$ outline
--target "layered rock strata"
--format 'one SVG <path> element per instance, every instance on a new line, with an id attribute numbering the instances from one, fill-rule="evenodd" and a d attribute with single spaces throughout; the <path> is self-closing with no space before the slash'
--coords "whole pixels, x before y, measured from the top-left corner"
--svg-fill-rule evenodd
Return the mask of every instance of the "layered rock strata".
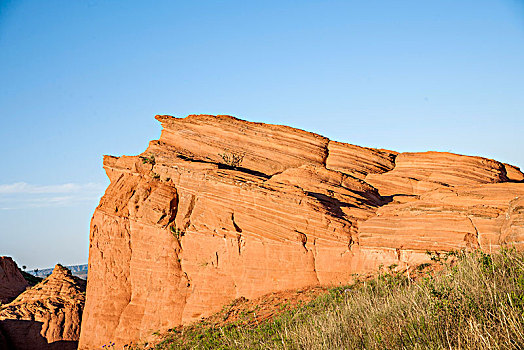
<path id="1" fill-rule="evenodd" d="M 501 245 L 509 244 L 520 248 L 524 241 L 524 184 L 503 183 L 481 185 L 448 187 L 433 190 L 416 197 L 395 196 L 393 202 L 378 209 L 375 216 L 363 222 L 360 227 L 359 236 L 362 254 L 374 258 L 377 264 L 387 264 L 395 257 L 407 266 L 413 266 L 427 259 L 426 251 L 447 251 L 461 249 L 481 249 L 487 252 L 497 251 Z"/>
<path id="2" fill-rule="evenodd" d="M 104 167 L 111 182 L 92 218 L 90 240 L 88 297 L 83 319 L 80 349 L 93 349 L 114 340 L 118 347 L 139 339 L 145 339 L 153 332 L 193 321 L 210 314 L 237 297 L 255 298 L 274 291 L 348 282 L 354 273 L 366 273 L 383 264 L 405 267 L 427 260 L 426 250 L 446 250 L 466 248 L 495 249 L 508 242 L 520 245 L 523 237 L 524 220 L 520 198 L 524 191 L 524 184 L 518 182 L 522 174 L 518 168 L 487 159 L 444 153 L 403 153 L 367 148 L 331 141 L 319 135 L 288 127 L 247 122 L 228 116 L 203 116 L 183 117 L 157 116 L 163 127 L 160 139 L 152 142 L 141 156 L 104 157 Z"/>
<path id="3" fill-rule="evenodd" d="M 403 153 L 398 155 L 395 160 L 395 165 L 392 170 L 384 174 L 368 174 L 365 180 L 380 191 L 381 195 L 397 195 L 401 194 L 418 195 L 438 188 L 465 185 L 470 185 L 505 182 L 509 181 L 506 168 L 502 163 L 485 158 L 460 155 L 442 152 L 425 152 L 421 153 Z"/>
<path id="4" fill-rule="evenodd" d="M 8 348 L 15 350 L 44 349 L 77 349 L 83 308 L 85 301 L 85 292 L 86 282 L 78 277 L 73 276 L 69 270 L 60 265 L 56 265 L 51 275 L 40 283 L 22 293 L 12 302 L 0 308 L 0 330 L 8 344 Z"/>
<path id="5" fill-rule="evenodd" d="M 0 304 L 10 303 L 13 300 L 29 286 L 28 282 L 24 278 L 20 270 L 15 262 L 10 257 L 2 256 L 0 259 Z"/>

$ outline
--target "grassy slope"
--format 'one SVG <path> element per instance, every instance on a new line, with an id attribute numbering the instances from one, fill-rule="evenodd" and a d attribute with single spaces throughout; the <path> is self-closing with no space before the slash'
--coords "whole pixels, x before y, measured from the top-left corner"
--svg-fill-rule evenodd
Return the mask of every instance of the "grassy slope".
<path id="1" fill-rule="evenodd" d="M 435 259 L 444 266 L 439 272 L 423 276 L 415 282 L 411 281 L 403 274 L 392 272 L 384 272 L 375 279 L 357 283 L 346 287 L 330 289 L 328 293 L 307 304 L 295 308 L 258 325 L 252 325 L 247 314 L 245 319 L 232 324 L 217 326 L 208 322 L 201 322 L 166 334 L 164 340 L 156 345 L 156 349 L 482 349 L 524 349 L 524 254 L 508 249 L 499 254 L 489 255 L 481 253 L 458 253 L 443 260 Z"/>

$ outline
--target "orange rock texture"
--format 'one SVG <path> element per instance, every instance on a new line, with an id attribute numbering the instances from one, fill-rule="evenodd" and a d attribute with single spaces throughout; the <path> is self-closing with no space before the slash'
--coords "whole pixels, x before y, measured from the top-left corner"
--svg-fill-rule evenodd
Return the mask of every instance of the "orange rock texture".
<path id="1" fill-rule="evenodd" d="M 32 350 L 37 349 L 48 350 L 77 349 L 83 308 L 85 301 L 85 292 L 86 282 L 72 275 L 70 271 L 60 265 L 56 265 L 51 275 L 40 283 L 22 293 L 12 302 L 0 308 L 0 330 L 9 349 L 18 350 Z"/>
<path id="2" fill-rule="evenodd" d="M 379 265 L 409 267 L 427 261 L 426 250 L 474 249 L 495 250 L 507 242 L 520 246 L 524 236 L 524 177 L 518 168 L 489 159 L 437 152 L 404 153 L 360 147 L 333 141 L 319 135 L 284 126 L 247 122 L 228 116 L 191 115 L 185 118 L 157 116 L 163 127 L 160 139 L 152 142 L 141 156 L 104 157 L 104 167 L 111 182 L 93 216 L 91 224 L 89 262 L 89 281 L 79 349 L 96 349 L 113 340 L 118 348 L 134 341 L 147 339 L 155 331 L 194 321 L 218 311 L 224 304 L 241 297 L 252 299 L 267 293 L 308 286 L 347 283 L 354 274 L 375 271 Z"/>
<path id="3" fill-rule="evenodd" d="M 28 282 L 24 278 L 17 265 L 10 257 L 2 256 L 0 258 L 0 304 L 10 303 L 13 300 L 29 286 Z"/>

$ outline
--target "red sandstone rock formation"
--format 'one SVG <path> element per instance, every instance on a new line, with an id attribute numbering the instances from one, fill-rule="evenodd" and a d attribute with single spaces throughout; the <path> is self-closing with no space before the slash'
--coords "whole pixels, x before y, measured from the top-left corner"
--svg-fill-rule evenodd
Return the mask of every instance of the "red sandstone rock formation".
<path id="1" fill-rule="evenodd" d="M 512 165 L 506 164 L 504 164 L 506 170 L 506 174 L 509 180 L 515 182 L 523 182 L 524 180 L 524 175 L 520 170 L 519 168 Z"/>
<path id="2" fill-rule="evenodd" d="M 15 262 L 9 257 L 2 256 L 0 259 L 0 304 L 10 303 L 13 300 L 29 286 L 28 282 L 24 278 Z"/>
<path id="3" fill-rule="evenodd" d="M 183 119 L 157 115 L 163 127 L 160 139 L 152 142 L 140 157 L 104 157 L 104 166 L 111 182 L 92 218 L 90 240 L 88 297 L 83 319 L 80 349 L 94 349 L 114 340 L 118 347 L 135 340 L 148 338 L 152 332 L 192 321 L 211 314 L 237 297 L 255 298 L 269 292 L 315 285 L 346 283 L 352 274 L 373 271 L 381 264 L 405 267 L 427 261 L 426 250 L 446 250 L 466 248 L 495 249 L 506 242 L 520 245 L 524 238 L 524 183 L 517 183 L 524 177 L 518 168 L 484 158 L 434 152 L 397 154 L 391 151 L 366 148 L 331 141 L 321 136 L 288 127 L 246 122 L 227 116 L 190 116 Z M 223 155 L 236 155 L 243 161 L 233 167 L 226 164 Z"/>
<path id="4" fill-rule="evenodd" d="M 384 174 L 369 174 L 364 180 L 379 190 L 380 194 L 385 196 L 402 194 L 417 195 L 439 188 L 463 185 L 471 185 L 504 182 L 509 181 L 504 164 L 485 158 L 460 155 L 442 152 L 424 152 L 422 153 L 403 153 L 398 155 L 395 160 L 395 167 L 390 171 Z"/>
<path id="5" fill-rule="evenodd" d="M 12 303 L 0 307 L 0 331 L 8 344 L 8 349 L 19 350 L 32 350 L 37 349 L 48 350 L 77 349 L 80 332 L 80 326 L 83 308 L 85 301 L 85 281 L 72 275 L 70 271 L 60 265 L 56 265 L 51 275 L 40 283 L 22 293 Z"/>
<path id="6" fill-rule="evenodd" d="M 378 262 L 387 263 L 396 256 L 405 264 L 414 266 L 426 258 L 425 250 L 440 251 L 473 248 L 480 248 L 487 252 L 498 250 L 502 244 L 510 243 L 519 248 L 524 241 L 524 184 L 503 183 L 469 186 L 461 186 L 437 189 L 423 194 L 416 198 L 396 197 L 393 202 L 378 209 L 376 215 L 362 223 L 359 233 L 361 252 L 368 257 L 373 256 Z"/>

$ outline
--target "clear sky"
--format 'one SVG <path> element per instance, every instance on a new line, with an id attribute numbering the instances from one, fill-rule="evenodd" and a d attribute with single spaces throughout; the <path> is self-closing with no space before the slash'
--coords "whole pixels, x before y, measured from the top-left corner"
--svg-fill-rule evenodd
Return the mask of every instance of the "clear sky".
<path id="1" fill-rule="evenodd" d="M 0 0 L 0 148 L 3 154 L 0 169 L 0 255 L 12 256 L 21 265 L 43 268 L 55 265 L 87 263 L 89 220 L 108 182 L 102 167 L 102 154 L 131 155 L 143 152 L 150 140 L 159 138 L 160 128 L 153 115 L 228 114 L 252 121 L 284 124 L 315 132 L 339 141 L 403 151 L 437 150 L 490 157 L 524 167 L 524 0 L 305 1 L 142 1 Z"/>

